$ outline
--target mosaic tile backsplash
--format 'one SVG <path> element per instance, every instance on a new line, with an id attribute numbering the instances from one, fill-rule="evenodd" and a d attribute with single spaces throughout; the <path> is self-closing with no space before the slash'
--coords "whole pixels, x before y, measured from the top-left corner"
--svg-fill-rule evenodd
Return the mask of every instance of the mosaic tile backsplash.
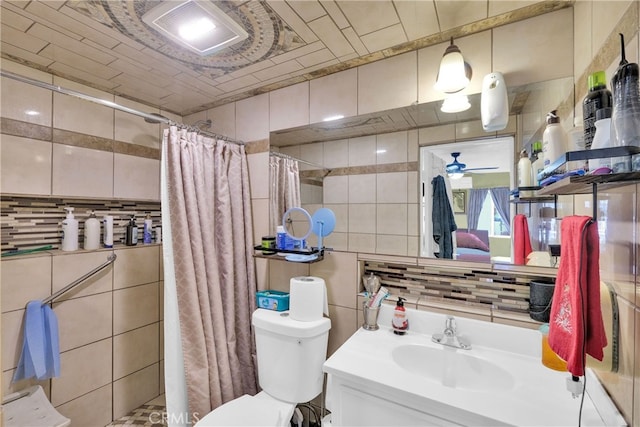
<path id="1" fill-rule="evenodd" d="M 159 202 L 122 201 L 114 200 L 109 201 L 97 200 L 62 198 L 12 197 L 7 196 L 1 196 L 1 249 L 2 253 L 14 250 L 20 250 L 31 249 L 48 245 L 52 245 L 53 249 L 58 249 L 61 244 L 62 234 L 61 224 L 66 216 L 65 207 L 74 207 L 74 216 L 79 222 L 79 240 L 81 249 L 84 238 L 84 222 L 93 210 L 100 221 L 104 215 L 114 215 L 114 229 L 113 234 L 114 244 L 124 243 L 125 228 L 131 216 L 135 215 L 137 227 L 142 230 L 144 218 L 148 212 L 152 219 L 154 228 L 161 226 L 161 207 Z M 101 226 L 101 246 L 103 242 Z M 156 239 L 155 231 L 152 238 Z"/>
<path id="2" fill-rule="evenodd" d="M 380 276 L 382 285 L 388 288 L 391 294 L 405 296 L 439 298 L 448 301 L 482 304 L 492 308 L 524 314 L 529 314 L 529 283 L 533 278 L 529 275 L 520 274 L 516 272 L 497 271 L 463 270 L 440 267 L 395 264 L 381 262 L 365 261 L 365 275 L 371 273 Z"/>

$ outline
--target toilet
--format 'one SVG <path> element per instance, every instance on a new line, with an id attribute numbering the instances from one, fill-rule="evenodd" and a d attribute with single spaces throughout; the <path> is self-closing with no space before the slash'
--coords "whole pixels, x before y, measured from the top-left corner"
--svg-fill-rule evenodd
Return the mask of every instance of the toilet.
<path id="1" fill-rule="evenodd" d="M 326 358 L 328 335 L 331 323 L 328 318 L 305 322 L 290 319 L 287 312 L 273 311 L 259 308 L 251 315 L 255 333 L 259 383 L 262 390 L 256 396 L 244 395 L 220 406 L 199 420 L 194 427 L 219 426 L 288 426 L 297 404 L 310 401 L 321 393 L 323 385 L 322 365 Z"/>
<path id="2" fill-rule="evenodd" d="M 69 427 L 71 420 L 58 413 L 48 400 L 41 386 L 37 385 L 18 392 L 7 395 L 3 403 L 3 415 L 5 427 Z"/>

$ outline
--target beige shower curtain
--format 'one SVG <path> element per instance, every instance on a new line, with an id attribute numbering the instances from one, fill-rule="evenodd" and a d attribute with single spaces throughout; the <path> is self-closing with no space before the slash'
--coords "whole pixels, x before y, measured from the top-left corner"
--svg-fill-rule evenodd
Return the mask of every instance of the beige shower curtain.
<path id="1" fill-rule="evenodd" d="M 208 138 L 172 126 L 164 135 L 167 146 L 167 188 L 175 270 L 176 289 L 189 411 L 201 418 L 212 409 L 245 393 L 253 394 L 257 392 L 255 361 L 255 344 L 252 336 L 251 315 L 255 308 L 256 279 L 252 253 L 252 227 L 247 162 L 244 146 Z"/>
<path id="2" fill-rule="evenodd" d="M 270 183 L 271 187 L 270 194 L 270 208 L 271 232 L 275 235 L 277 226 L 282 224 L 282 217 L 287 210 L 292 207 L 301 207 L 299 169 L 298 160 L 280 157 L 271 154 L 270 159 Z"/>

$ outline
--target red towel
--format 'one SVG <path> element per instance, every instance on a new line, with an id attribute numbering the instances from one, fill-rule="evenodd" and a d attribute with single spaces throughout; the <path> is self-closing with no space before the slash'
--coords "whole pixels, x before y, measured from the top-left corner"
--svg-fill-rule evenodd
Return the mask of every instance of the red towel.
<path id="1" fill-rule="evenodd" d="M 600 301 L 599 250 L 597 226 L 588 216 L 569 216 L 563 218 L 561 228 L 561 256 L 551 308 L 548 339 L 550 347 L 563 359 L 567 362 L 567 369 L 575 376 L 584 376 L 586 353 L 600 361 L 603 357 L 603 348 L 608 345 L 602 315 Z"/>
<path id="2" fill-rule="evenodd" d="M 514 249 L 514 264 L 519 265 L 525 265 L 526 263 L 527 257 L 532 251 L 526 215 L 521 214 L 516 214 L 513 219 Z"/>

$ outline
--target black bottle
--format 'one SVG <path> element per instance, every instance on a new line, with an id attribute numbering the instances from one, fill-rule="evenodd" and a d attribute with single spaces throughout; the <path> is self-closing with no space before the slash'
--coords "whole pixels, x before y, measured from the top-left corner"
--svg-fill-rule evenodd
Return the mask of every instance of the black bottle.
<path id="1" fill-rule="evenodd" d="M 133 214 L 126 228 L 125 243 L 128 246 L 132 246 L 137 245 L 138 239 L 138 228 L 135 222 L 135 217 Z"/>
<path id="2" fill-rule="evenodd" d="M 611 92 L 606 87 L 605 73 L 601 70 L 592 74 L 588 78 L 589 91 L 583 102 L 583 115 L 584 137 L 585 148 L 590 150 L 595 132 L 596 111 L 603 108 L 611 108 L 613 105 Z"/>

